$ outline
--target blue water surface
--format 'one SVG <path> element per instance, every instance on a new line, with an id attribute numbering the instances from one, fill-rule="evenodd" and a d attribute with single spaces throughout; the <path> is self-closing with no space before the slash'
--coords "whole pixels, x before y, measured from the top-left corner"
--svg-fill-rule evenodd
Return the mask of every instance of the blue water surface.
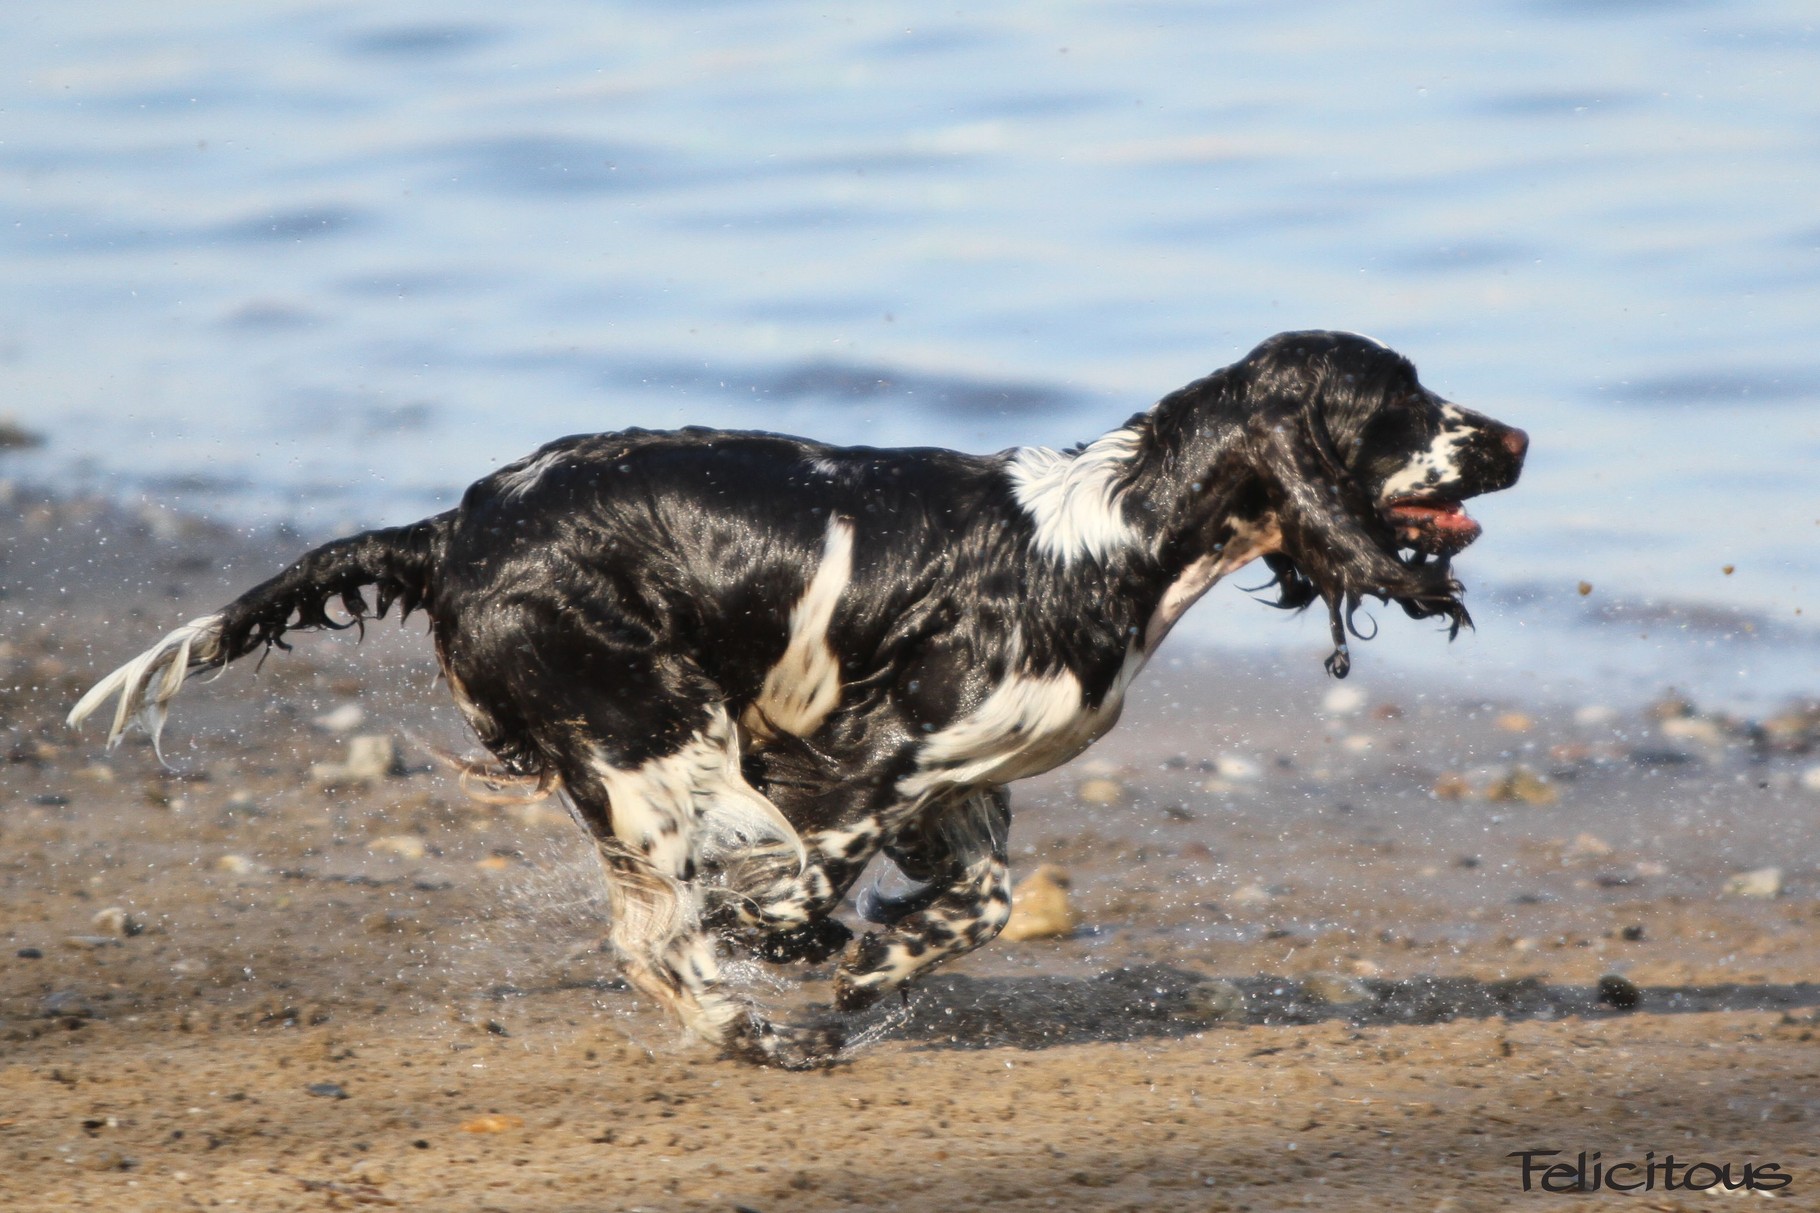
<path id="1" fill-rule="evenodd" d="M 1535 448 L 1522 486 L 1474 506 L 1487 534 L 1460 562 L 1481 629 L 1451 649 L 1392 609 L 1359 674 L 1446 670 L 1490 689 L 1635 695 L 1669 683 L 1740 704 L 1820 689 L 1813 614 L 1820 611 L 1820 344 L 1820 59 L 1811 4 L 1686 2 L 1006 3 L 955 10 L 920 4 L 470 2 L 90 2 L 0 8 L 0 410 L 49 438 L 43 451 L 3 456 L 0 473 L 319 533 L 429 513 L 486 471 L 564 432 L 697 423 L 777 429 L 846 442 L 941 444 L 975 450 L 1086 439 L 1283 328 L 1338 327 L 1373 333 L 1411 356 L 1436 390 L 1530 429 Z M 1319 658 L 1322 621 L 1290 625 L 1223 588 L 1192 614 L 1182 635 Z"/>

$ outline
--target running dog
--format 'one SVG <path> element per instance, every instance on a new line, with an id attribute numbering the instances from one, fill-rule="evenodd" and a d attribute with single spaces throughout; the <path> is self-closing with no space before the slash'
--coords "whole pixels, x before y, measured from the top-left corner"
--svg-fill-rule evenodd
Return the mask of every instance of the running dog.
<path id="1" fill-rule="evenodd" d="M 101 682 L 69 714 L 74 726 L 117 695 L 109 744 L 137 717 L 156 738 L 186 676 L 286 642 L 287 632 L 349 626 L 397 607 L 427 614 L 442 672 L 468 723 L 497 761 L 485 773 L 560 790 L 597 845 L 610 889 L 611 937 L 630 981 L 704 1040 L 742 1059 L 794 1068 L 827 1063 L 841 1048 L 839 1023 L 788 1025 L 726 986 L 719 966 L 736 947 L 778 962 L 838 956 L 835 1007 L 850 1012 L 995 936 L 1009 915 L 1007 784 L 1068 762 L 1114 724 L 1128 687 L 1184 611 L 1225 575 L 1262 558 L 1283 608 L 1325 604 L 1335 645 L 1326 668 L 1344 678 L 1353 614 L 1367 596 L 1446 623 L 1450 637 L 1470 622 L 1449 559 L 1480 534 L 1461 502 L 1517 482 L 1527 435 L 1426 390 L 1409 361 L 1376 341 L 1343 332 L 1284 333 L 1090 443 L 1066 452 L 1031 446 L 983 456 L 938 449 L 843 448 L 759 432 L 637 430 L 563 438 L 477 482 L 451 512 L 326 544 L 216 613 L 186 624 Z M 918 890 L 895 900 L 863 899 L 862 915 L 881 927 L 858 938 L 832 915 L 864 867 L 882 852 Z"/>

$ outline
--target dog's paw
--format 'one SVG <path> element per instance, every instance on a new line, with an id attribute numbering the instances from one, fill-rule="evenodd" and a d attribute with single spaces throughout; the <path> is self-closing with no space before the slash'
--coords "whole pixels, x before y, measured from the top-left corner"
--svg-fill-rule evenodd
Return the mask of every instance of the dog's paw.
<path id="1" fill-rule="evenodd" d="M 834 978 L 835 1007 L 841 1012 L 848 1014 L 863 1010 L 875 1003 L 893 984 L 890 979 L 888 961 L 890 950 L 878 933 L 868 932 L 858 941 L 850 957 L 842 963 Z"/>
<path id="2" fill-rule="evenodd" d="M 861 985 L 842 977 L 836 977 L 834 992 L 836 1009 L 845 1014 L 852 1014 L 869 1008 L 881 998 L 886 989 L 884 985 Z"/>
<path id="3" fill-rule="evenodd" d="M 840 1052 L 845 1042 L 844 1028 L 836 1022 L 795 1025 L 774 1023 L 754 1018 L 726 1043 L 724 1054 L 746 1063 L 798 1071 L 831 1067 L 841 1063 Z"/>
<path id="4" fill-rule="evenodd" d="M 853 939 L 852 931 L 834 918 L 824 918 L 797 929 L 769 934 L 761 939 L 756 950 L 758 956 L 767 962 L 779 964 L 802 960 L 818 964 L 840 953 Z"/>

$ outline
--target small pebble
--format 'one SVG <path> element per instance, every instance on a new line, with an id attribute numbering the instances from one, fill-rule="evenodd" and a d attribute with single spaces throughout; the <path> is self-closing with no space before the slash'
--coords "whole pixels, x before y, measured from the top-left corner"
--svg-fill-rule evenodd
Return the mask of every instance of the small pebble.
<path id="1" fill-rule="evenodd" d="M 1619 713 L 1609 706 L 1600 704 L 1583 705 L 1575 711 L 1573 718 L 1576 724 L 1583 727 L 1599 727 L 1615 723 L 1619 717 Z"/>
<path id="2" fill-rule="evenodd" d="M 1212 761 L 1212 772 L 1219 778 L 1236 782 L 1249 782 L 1261 778 L 1262 768 L 1257 762 L 1240 756 L 1220 755 Z"/>
<path id="3" fill-rule="evenodd" d="M 1804 703 L 1793 705 L 1761 722 L 1763 732 L 1771 747 L 1788 752 L 1804 752 L 1820 741 L 1820 703 Z"/>
<path id="4" fill-rule="evenodd" d="M 1590 833 L 1581 833 L 1574 838 L 1572 842 L 1565 845 L 1562 851 L 1562 860 L 1568 862 L 1593 858 L 1602 858 L 1613 854 L 1613 848 L 1610 844 Z"/>
<path id="5" fill-rule="evenodd" d="M 338 734 L 351 732 L 362 724 L 366 718 L 366 713 L 360 705 L 355 703 L 346 703 L 325 714 L 315 717 L 312 722 L 314 726 L 328 732 Z"/>
<path id="6" fill-rule="evenodd" d="M 476 1134 L 490 1134 L 506 1132 L 523 1127 L 524 1121 L 521 1117 L 505 1114 L 484 1114 L 463 1122 L 460 1127 L 461 1131 Z"/>
<path id="7" fill-rule="evenodd" d="M 236 854 L 226 854 L 217 859 L 214 866 L 217 870 L 234 875 L 251 875 L 264 872 L 265 868 L 250 858 Z"/>
<path id="8" fill-rule="evenodd" d="M 1370 1001 L 1376 996 L 1362 981 L 1341 974 L 1319 973 L 1302 978 L 1300 982 L 1301 993 L 1305 1001 L 1318 1006 L 1341 1006 Z"/>
<path id="9" fill-rule="evenodd" d="M 1806 768 L 1799 777 L 1799 784 L 1805 790 L 1812 793 L 1820 794 L 1820 765 L 1816 765 Z"/>
<path id="10" fill-rule="evenodd" d="M 1100 777 L 1083 781 L 1077 792 L 1078 798 L 1085 803 L 1106 806 L 1122 805 L 1128 798 L 1128 791 L 1122 783 L 1113 779 Z"/>
<path id="11" fill-rule="evenodd" d="M 1234 983 L 1224 980 L 1212 980 L 1194 986 L 1186 993 L 1189 1005 L 1185 1013 L 1177 1018 L 1187 1018 L 1197 1022 L 1213 1022 L 1228 1021 L 1242 1018 L 1246 1012 L 1247 1000 L 1243 990 Z"/>
<path id="12" fill-rule="evenodd" d="M 372 852 L 393 854 L 412 861 L 423 859 L 427 853 L 427 845 L 422 837 L 412 834 L 400 834 L 375 838 L 367 843 L 367 849 Z"/>
<path id="13" fill-rule="evenodd" d="M 1066 937 L 1078 927 L 1078 917 L 1069 898 L 1071 880 L 1065 870 L 1054 864 L 1043 864 L 1017 885 L 1012 892 L 1012 913 L 999 937 L 1009 942 Z"/>
<path id="14" fill-rule="evenodd" d="M 1512 768 L 1503 776 L 1486 789 L 1485 797 L 1492 802 L 1518 802 L 1535 806 L 1553 805 L 1559 798 L 1558 793 L 1546 780 L 1529 768 L 1519 765 Z"/>
<path id="15" fill-rule="evenodd" d="M 1503 731 L 1517 733 L 1526 733 L 1532 730 L 1535 725 L 1534 717 L 1519 711 L 1510 711 L 1498 715 L 1494 721 L 1495 727 Z"/>
<path id="16" fill-rule="evenodd" d="M 1334 716 L 1346 716 L 1356 714 L 1365 707 L 1368 696 L 1363 689 L 1353 686 L 1341 686 L 1328 691 L 1322 699 L 1322 712 Z"/>
<path id="17" fill-rule="evenodd" d="M 1254 906 L 1266 904 L 1273 900 L 1273 896 L 1267 889 L 1254 882 L 1246 885 L 1235 891 L 1230 900 L 1236 905 Z"/>
<path id="18" fill-rule="evenodd" d="M 1640 1005 L 1642 996 L 1639 988 L 1623 976 L 1616 974 L 1607 974 L 1598 979 L 1599 1002 L 1619 1010 L 1630 1010 Z"/>
<path id="19" fill-rule="evenodd" d="M 1470 784 L 1464 776 L 1455 772 L 1449 772 L 1438 776 L 1431 788 L 1431 795 L 1440 800 L 1460 800 L 1469 796 L 1472 790 Z"/>
<path id="20" fill-rule="evenodd" d="M 1644 708 L 1645 715 L 1658 721 L 1662 721 L 1679 717 L 1691 717 L 1697 715 L 1697 709 L 1693 703 L 1672 690 Z"/>
<path id="21" fill-rule="evenodd" d="M 1725 891 L 1726 895 L 1760 899 L 1773 899 L 1781 895 L 1783 888 L 1783 872 L 1781 868 L 1772 866 L 1736 874 L 1726 882 Z"/>
<path id="22" fill-rule="evenodd" d="M 40 959 L 45 955 L 41 949 L 34 947 L 25 947 L 19 949 L 16 953 L 16 957 L 24 959 Z"/>
<path id="23" fill-rule="evenodd" d="M 1726 733 L 1719 723 L 1709 718 L 1701 717 L 1683 716 L 1667 718 L 1659 722 L 1658 729 L 1664 737 L 1678 741 L 1688 741 L 1714 748 L 1724 747 L 1727 740 Z"/>
<path id="24" fill-rule="evenodd" d="M 339 786 L 374 783 L 387 777 L 402 774 L 395 741 L 390 736 L 378 734 L 354 736 L 348 741 L 348 757 L 344 763 L 320 763 L 311 765 L 311 776 L 318 783 L 327 786 Z"/>
<path id="25" fill-rule="evenodd" d="M 88 997 L 78 990 L 61 990 L 50 993 L 39 1001 L 39 1014 L 46 1018 L 91 1018 L 95 1016 L 95 1007 Z"/>
<path id="26" fill-rule="evenodd" d="M 305 1090 L 309 1095 L 340 1100 L 351 1098 L 340 1084 L 330 1082 L 320 1082 L 307 1085 Z"/>
<path id="27" fill-rule="evenodd" d="M 115 906 L 106 908 L 96 913 L 92 920 L 92 924 L 99 933 L 109 937 L 124 938 L 136 936 L 143 932 L 143 926 L 124 908 Z"/>

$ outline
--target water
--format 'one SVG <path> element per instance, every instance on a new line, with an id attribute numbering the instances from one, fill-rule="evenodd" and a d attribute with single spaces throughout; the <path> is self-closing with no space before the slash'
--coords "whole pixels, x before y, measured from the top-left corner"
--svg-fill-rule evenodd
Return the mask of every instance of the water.
<path id="1" fill-rule="evenodd" d="M 1399 616 L 1359 659 L 1360 672 L 1447 669 L 1505 687 L 1638 694 L 1668 681 L 1738 703 L 1814 688 L 1820 552 L 1820 358 L 1813 327 L 1820 270 L 1820 67 L 1811 6 L 1785 3 L 1002 4 L 958 13 L 890 2 L 848 11 L 798 3 L 191 3 L 160 7 L 99 0 L 0 11 L 0 358 L 5 410 L 50 439 L 43 452 L 0 457 L 5 473 L 317 532 L 429 513 L 477 476 L 555 435 L 630 425 L 753 425 L 842 441 L 935 443 L 977 450 L 1084 439 L 1286 327 L 1369 331 L 1414 357 L 1431 387 L 1531 430 L 1535 448 L 1521 488 L 1475 506 L 1487 535 L 1462 561 L 1482 630 L 1451 650 Z M 1225 591 L 1191 615 L 1185 636 L 1323 653 L 1319 620 L 1292 627 Z"/>

